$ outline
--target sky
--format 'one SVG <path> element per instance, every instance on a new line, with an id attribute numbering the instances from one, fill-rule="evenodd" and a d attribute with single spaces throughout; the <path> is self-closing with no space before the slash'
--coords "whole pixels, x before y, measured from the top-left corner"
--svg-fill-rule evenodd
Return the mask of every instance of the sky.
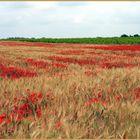
<path id="1" fill-rule="evenodd" d="M 82 2 L 64 2 L 60 1 L 32 2 L 22 2 L 0 2 L 0 38 L 15 37 L 37 37 L 60 38 L 64 38 L 87 37 L 106 37 L 119 36 L 123 34 L 133 35 L 136 34 L 140 34 L 140 2 L 136 1 L 129 1 L 125 2 L 117 1 L 111 2 L 107 1 L 103 2 L 99 1 L 87 2 L 86 1 Z"/>

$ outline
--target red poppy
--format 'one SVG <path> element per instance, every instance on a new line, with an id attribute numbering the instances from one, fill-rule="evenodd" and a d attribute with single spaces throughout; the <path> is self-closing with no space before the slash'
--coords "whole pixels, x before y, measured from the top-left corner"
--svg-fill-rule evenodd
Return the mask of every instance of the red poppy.
<path id="1" fill-rule="evenodd" d="M 38 117 L 41 117 L 42 113 L 41 109 L 37 109 L 36 112 Z"/>
<path id="2" fill-rule="evenodd" d="M 62 123 L 61 122 L 57 122 L 55 125 L 55 128 L 58 128 L 62 126 Z"/>

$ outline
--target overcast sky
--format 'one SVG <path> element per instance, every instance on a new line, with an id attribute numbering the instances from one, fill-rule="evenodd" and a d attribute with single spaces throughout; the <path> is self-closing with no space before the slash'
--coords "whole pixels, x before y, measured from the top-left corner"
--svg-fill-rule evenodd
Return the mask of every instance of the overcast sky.
<path id="1" fill-rule="evenodd" d="M 100 2 L 0 2 L 0 38 L 11 37 L 60 37 L 58 38 L 65 37 L 87 37 L 108 36 L 119 36 L 122 34 L 136 34 L 136 33 L 140 34 L 140 2 L 105 2 Z"/>

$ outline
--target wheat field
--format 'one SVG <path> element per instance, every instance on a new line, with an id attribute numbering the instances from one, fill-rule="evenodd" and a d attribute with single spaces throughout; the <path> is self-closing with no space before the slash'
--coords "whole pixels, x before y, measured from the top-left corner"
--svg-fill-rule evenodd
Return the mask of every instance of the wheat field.
<path id="1" fill-rule="evenodd" d="M 55 44 L 8 41 L 1 41 L 0 44 L 0 138 L 79 138 L 94 138 L 98 139 L 105 138 L 117 138 L 121 139 L 125 138 L 129 139 L 131 138 L 140 139 L 140 45 L 113 45 L 61 44 Z"/>

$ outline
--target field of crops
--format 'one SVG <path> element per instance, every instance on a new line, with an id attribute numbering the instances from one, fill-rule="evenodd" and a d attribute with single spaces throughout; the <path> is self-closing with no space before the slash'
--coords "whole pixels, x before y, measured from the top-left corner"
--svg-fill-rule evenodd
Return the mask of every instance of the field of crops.
<path id="1" fill-rule="evenodd" d="M 55 44 L 32 42 L 0 41 L 0 138 L 136 138 L 140 138 L 140 45 L 104 45 L 82 44 Z"/>

